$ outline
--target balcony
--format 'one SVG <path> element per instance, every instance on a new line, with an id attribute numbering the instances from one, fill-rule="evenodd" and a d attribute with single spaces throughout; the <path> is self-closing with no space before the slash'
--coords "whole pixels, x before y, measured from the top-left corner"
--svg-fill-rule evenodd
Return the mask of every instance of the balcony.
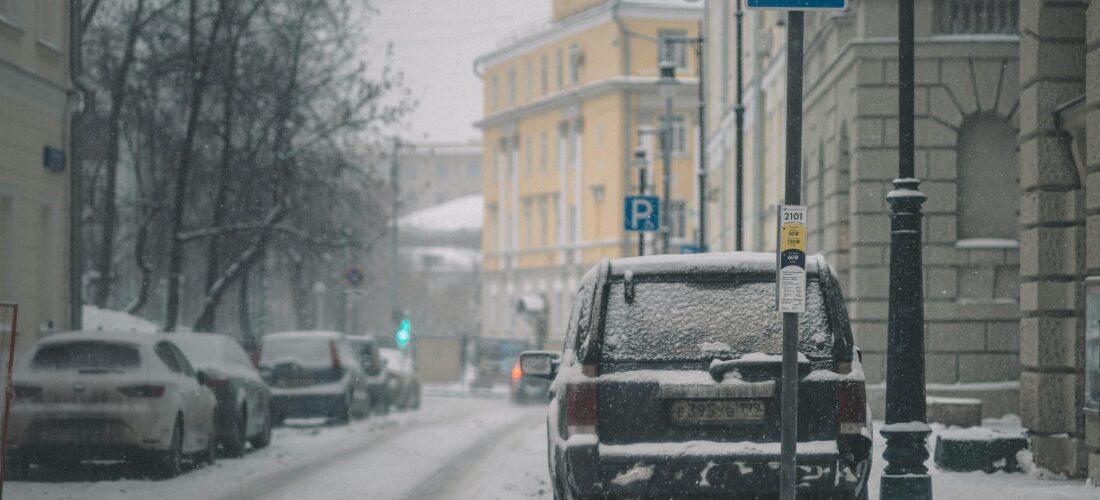
<path id="1" fill-rule="evenodd" d="M 1018 34 L 1019 18 L 1019 0 L 934 0 L 934 34 L 939 35 L 1011 35 Z"/>

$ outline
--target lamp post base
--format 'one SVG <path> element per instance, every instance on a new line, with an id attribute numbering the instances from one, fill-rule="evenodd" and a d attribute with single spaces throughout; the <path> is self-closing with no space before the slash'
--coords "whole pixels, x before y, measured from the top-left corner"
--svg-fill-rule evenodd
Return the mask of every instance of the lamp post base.
<path id="1" fill-rule="evenodd" d="M 932 500 L 932 484 L 930 476 L 926 474 L 884 475 L 880 479 L 880 498 L 895 500 Z"/>

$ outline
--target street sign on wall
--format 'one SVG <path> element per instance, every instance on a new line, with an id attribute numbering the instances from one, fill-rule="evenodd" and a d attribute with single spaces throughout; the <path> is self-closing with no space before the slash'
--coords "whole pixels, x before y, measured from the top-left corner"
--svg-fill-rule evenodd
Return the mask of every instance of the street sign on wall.
<path id="1" fill-rule="evenodd" d="M 847 6 L 847 0 L 746 0 L 746 5 L 748 9 L 753 10 L 844 10 Z"/>
<path id="2" fill-rule="evenodd" d="M 626 196 L 624 203 L 624 230 L 638 232 L 657 231 L 659 228 L 659 215 L 660 205 L 658 196 Z"/>

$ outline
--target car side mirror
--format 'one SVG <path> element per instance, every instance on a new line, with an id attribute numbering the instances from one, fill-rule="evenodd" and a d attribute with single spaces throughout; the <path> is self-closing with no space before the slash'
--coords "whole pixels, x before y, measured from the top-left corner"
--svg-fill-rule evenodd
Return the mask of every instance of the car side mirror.
<path id="1" fill-rule="evenodd" d="M 196 372 L 196 379 L 199 385 L 203 386 L 207 386 L 209 379 L 209 375 L 204 371 L 200 370 Z"/>
<path id="2" fill-rule="evenodd" d="M 520 367 L 524 377 L 529 377 L 544 379 L 552 379 L 556 374 L 555 360 L 556 356 L 552 353 L 541 351 L 527 351 L 520 354 Z"/>

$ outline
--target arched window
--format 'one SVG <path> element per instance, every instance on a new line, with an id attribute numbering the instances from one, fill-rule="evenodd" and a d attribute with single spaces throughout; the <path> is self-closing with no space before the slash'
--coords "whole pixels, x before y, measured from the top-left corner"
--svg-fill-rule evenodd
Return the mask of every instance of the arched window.
<path id="1" fill-rule="evenodd" d="M 957 179 L 958 235 L 959 240 L 984 238 L 1016 240 L 1018 233 L 1018 195 L 1019 173 L 1015 131 L 1007 120 L 999 116 L 988 114 L 977 114 L 965 119 L 958 132 L 957 153 L 958 175 Z"/>

